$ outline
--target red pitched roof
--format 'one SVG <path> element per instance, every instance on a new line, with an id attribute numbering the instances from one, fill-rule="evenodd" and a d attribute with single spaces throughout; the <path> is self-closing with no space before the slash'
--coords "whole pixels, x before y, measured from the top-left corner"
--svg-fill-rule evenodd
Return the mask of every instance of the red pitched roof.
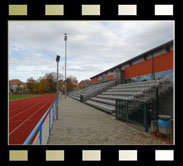
<path id="1" fill-rule="evenodd" d="M 17 83 L 15 84 L 19 85 L 24 83 L 22 82 L 18 79 L 13 79 L 8 82 L 13 83 Z"/>

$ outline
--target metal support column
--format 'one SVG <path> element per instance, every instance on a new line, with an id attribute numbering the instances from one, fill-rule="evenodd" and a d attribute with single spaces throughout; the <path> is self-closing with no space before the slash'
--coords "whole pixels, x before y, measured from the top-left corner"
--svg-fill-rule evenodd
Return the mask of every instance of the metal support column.
<path id="1" fill-rule="evenodd" d="M 58 61 L 57 64 L 57 99 L 58 99 L 58 67 L 59 69 L 58 65 Z M 57 100 L 56 109 L 56 120 L 58 120 L 58 100 Z"/>
<path id="2" fill-rule="evenodd" d="M 57 101 L 56 106 L 56 120 L 58 120 L 58 100 L 59 96 L 58 91 L 58 80 L 59 66 L 60 56 L 57 55 L 56 59 L 57 65 L 57 99 L 56 103 Z"/>
<path id="3" fill-rule="evenodd" d="M 148 114 L 147 107 L 147 103 L 145 103 L 144 108 L 144 124 L 145 132 L 148 132 Z"/>

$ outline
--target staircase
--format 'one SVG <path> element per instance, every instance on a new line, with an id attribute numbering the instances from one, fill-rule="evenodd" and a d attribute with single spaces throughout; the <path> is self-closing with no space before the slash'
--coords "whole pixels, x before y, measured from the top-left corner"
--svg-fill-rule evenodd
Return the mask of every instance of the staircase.
<path id="1" fill-rule="evenodd" d="M 69 95 L 69 96 L 73 98 L 73 99 L 80 100 L 80 96 L 82 95 L 84 100 L 85 101 L 99 94 L 113 86 L 115 86 L 115 82 L 117 81 L 113 80 L 108 80 L 110 81 L 106 81 L 95 84 L 90 86 L 86 88 L 75 91 Z"/>

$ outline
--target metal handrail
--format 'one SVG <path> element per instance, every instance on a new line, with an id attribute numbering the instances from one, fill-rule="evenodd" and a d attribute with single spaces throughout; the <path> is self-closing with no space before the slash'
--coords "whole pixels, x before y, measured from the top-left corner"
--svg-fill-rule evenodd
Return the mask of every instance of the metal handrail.
<path id="1" fill-rule="evenodd" d="M 54 104 L 57 100 L 57 98 L 56 98 L 44 114 L 37 124 L 27 138 L 24 142 L 23 145 L 28 145 L 31 141 L 32 139 L 35 135 L 38 130 L 40 131 L 40 144 L 42 144 L 42 123 L 44 119 L 47 115 L 49 113 L 50 115 L 50 111 Z M 50 119 L 49 121 L 49 134 L 50 132 Z"/>
<path id="2" fill-rule="evenodd" d="M 84 96 L 84 101 L 85 101 L 95 96 L 100 93 L 101 93 L 114 86 L 116 81 L 112 80 L 113 81 L 109 80 L 111 81 L 110 84 L 105 85 L 105 86 L 98 90 L 93 92 L 94 93 L 92 93 L 88 95 Z M 107 82 L 107 81 L 106 80 L 106 82 Z"/>

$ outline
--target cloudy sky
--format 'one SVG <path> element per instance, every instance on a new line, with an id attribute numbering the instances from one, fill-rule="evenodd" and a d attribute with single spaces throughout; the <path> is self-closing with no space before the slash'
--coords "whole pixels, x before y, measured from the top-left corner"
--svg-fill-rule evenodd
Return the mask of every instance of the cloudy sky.
<path id="1" fill-rule="evenodd" d="M 59 72 L 64 74 L 65 58 L 65 52 L 64 33 L 68 33 L 67 52 L 67 76 L 73 75 L 80 81 L 84 79 L 87 79 L 101 72 L 153 48 L 174 38 L 174 23 L 171 21 L 9 21 L 9 79 L 19 79 L 25 82 L 30 77 L 36 79 L 48 72 L 56 72 L 56 61 L 55 59 L 57 54 L 61 56 L 61 60 L 59 66 Z"/>

